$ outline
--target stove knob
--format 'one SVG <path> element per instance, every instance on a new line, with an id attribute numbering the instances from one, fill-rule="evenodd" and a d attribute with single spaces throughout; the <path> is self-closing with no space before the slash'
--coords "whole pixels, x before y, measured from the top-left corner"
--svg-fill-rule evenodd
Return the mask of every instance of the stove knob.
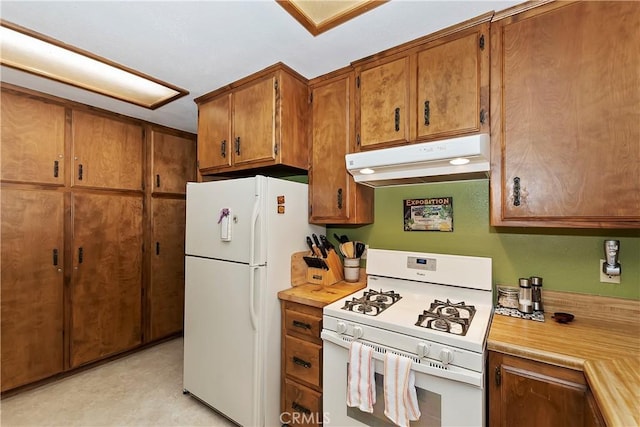
<path id="1" fill-rule="evenodd" d="M 451 350 L 445 348 L 441 350 L 440 355 L 440 359 L 444 365 L 448 365 L 449 363 L 453 361 L 454 356 Z"/>
<path id="2" fill-rule="evenodd" d="M 422 358 L 427 356 L 430 350 L 430 345 L 426 343 L 418 343 L 417 349 L 417 353 L 418 357 Z"/>
<path id="3" fill-rule="evenodd" d="M 345 333 L 347 329 L 347 325 L 343 322 L 342 321 L 338 321 L 336 327 L 336 332 L 339 334 L 343 334 Z"/>
<path id="4" fill-rule="evenodd" d="M 353 337 L 354 339 L 358 339 L 362 337 L 363 335 L 363 331 L 361 327 L 359 326 L 354 326 L 353 329 Z"/>

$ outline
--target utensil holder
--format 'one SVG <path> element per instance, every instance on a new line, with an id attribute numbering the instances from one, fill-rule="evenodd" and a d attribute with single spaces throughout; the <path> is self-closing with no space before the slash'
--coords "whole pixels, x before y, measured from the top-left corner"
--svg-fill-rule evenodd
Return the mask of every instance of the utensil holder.
<path id="1" fill-rule="evenodd" d="M 323 269 L 311 267 L 307 267 L 306 279 L 308 283 L 317 284 L 325 286 L 328 286 L 341 281 L 344 279 L 342 265 L 338 256 L 333 249 L 327 250 L 327 258 L 322 258 L 329 269 Z"/>
<path id="2" fill-rule="evenodd" d="M 360 258 L 344 258 L 344 280 L 348 282 L 358 282 L 360 274 Z"/>

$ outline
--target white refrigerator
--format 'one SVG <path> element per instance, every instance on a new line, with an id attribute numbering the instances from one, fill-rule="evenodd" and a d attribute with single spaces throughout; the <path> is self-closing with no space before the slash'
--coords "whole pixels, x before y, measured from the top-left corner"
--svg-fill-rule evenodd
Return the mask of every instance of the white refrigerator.
<path id="1" fill-rule="evenodd" d="M 290 287 L 291 253 L 307 250 L 305 236 L 313 234 L 325 234 L 325 228 L 308 224 L 308 188 L 306 184 L 261 176 L 255 177 L 187 184 L 186 211 L 184 357 L 183 389 L 241 426 L 280 426 L 280 388 L 281 332 L 280 309 L 277 292 Z"/>

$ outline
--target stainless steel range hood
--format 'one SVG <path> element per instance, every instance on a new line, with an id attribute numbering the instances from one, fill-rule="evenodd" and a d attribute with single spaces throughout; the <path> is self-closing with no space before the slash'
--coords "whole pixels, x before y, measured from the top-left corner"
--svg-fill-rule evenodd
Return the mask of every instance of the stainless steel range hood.
<path id="1" fill-rule="evenodd" d="M 347 169 L 356 182 L 373 187 L 378 187 L 433 182 L 488 178 L 490 167 L 490 139 L 488 134 L 479 134 L 444 140 L 414 144 L 384 149 L 347 154 L 345 158 Z"/>

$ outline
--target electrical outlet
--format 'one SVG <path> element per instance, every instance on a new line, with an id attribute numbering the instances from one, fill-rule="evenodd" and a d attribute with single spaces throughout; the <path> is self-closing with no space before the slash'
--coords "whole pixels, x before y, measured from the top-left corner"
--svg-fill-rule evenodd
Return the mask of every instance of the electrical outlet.
<path id="1" fill-rule="evenodd" d="M 605 260 L 601 259 L 599 263 L 600 281 L 602 283 L 609 283 L 620 284 L 620 275 L 614 276 L 608 275 L 603 272 L 603 266 L 605 262 Z"/>

